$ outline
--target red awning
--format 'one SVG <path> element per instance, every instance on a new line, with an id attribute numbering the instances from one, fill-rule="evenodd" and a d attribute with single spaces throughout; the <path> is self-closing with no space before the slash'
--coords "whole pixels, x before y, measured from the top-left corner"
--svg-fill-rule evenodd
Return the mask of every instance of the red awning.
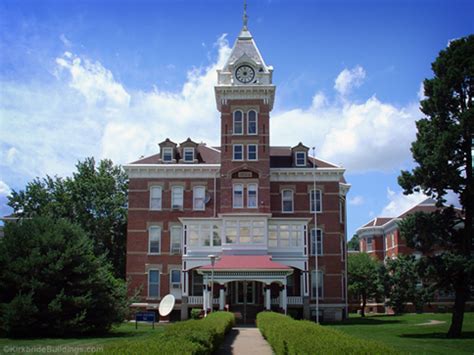
<path id="1" fill-rule="evenodd" d="M 214 270 L 272 270 L 270 271 L 282 270 L 286 271 L 292 268 L 289 266 L 275 262 L 271 261 L 271 256 L 265 255 L 244 255 L 242 256 L 230 255 L 223 256 L 215 263 Z M 199 269 L 204 270 L 211 270 L 212 268 L 211 264 L 200 267 Z"/>

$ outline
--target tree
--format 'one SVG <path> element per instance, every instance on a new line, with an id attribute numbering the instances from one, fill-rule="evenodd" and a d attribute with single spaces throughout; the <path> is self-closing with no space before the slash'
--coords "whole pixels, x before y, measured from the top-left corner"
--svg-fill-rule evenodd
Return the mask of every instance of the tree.
<path id="1" fill-rule="evenodd" d="M 418 263 L 413 255 L 401 255 L 395 259 L 388 259 L 386 263 L 387 276 L 386 281 L 386 287 L 387 305 L 391 306 L 396 314 L 400 314 L 405 312 L 405 307 L 408 302 L 412 302 L 417 310 L 421 310 L 423 306 L 430 298 L 431 293 L 429 287 L 423 284 L 418 272 Z"/>
<path id="2" fill-rule="evenodd" d="M 42 179 L 38 178 L 29 183 L 23 191 L 13 191 L 9 197 L 9 205 L 14 209 L 14 215 L 20 217 L 49 216 L 55 219 L 64 218 L 80 226 L 92 240 L 96 255 L 104 254 L 114 267 L 115 276 L 125 278 L 126 231 L 127 219 L 127 178 L 120 166 L 114 166 L 111 160 L 101 160 L 97 166 L 93 158 L 88 158 L 76 165 L 77 170 L 72 177 L 64 178 L 48 176 Z"/>
<path id="3" fill-rule="evenodd" d="M 359 238 L 357 234 L 355 234 L 348 243 L 348 250 L 359 251 L 360 247 L 359 240 Z"/>
<path id="4" fill-rule="evenodd" d="M 437 247 L 445 251 L 442 264 L 437 264 L 442 258 L 432 258 L 433 264 L 426 269 L 434 272 L 442 265 L 449 268 L 441 273 L 453 272 L 451 285 L 455 292 L 455 301 L 450 328 L 448 332 L 449 337 L 461 337 L 465 306 L 470 294 L 470 287 L 473 281 L 471 269 L 474 202 L 473 166 L 471 144 L 474 132 L 474 109 L 473 105 L 474 83 L 474 35 L 449 42 L 448 48 L 441 51 L 431 66 L 435 77 L 424 80 L 424 93 L 426 98 L 421 101 L 421 111 L 427 116 L 417 121 L 417 139 L 412 144 L 411 151 L 417 166 L 411 171 L 402 171 L 398 179 L 406 195 L 420 190 L 437 200 L 439 208 L 444 204 L 446 194 L 450 190 L 459 195 L 463 213 L 456 216 L 450 213 L 453 218 L 448 225 L 457 225 L 459 232 L 441 235 L 437 233 L 435 242 L 425 246 L 427 238 L 419 238 L 415 244 L 417 249 L 434 251 Z M 405 238 L 410 239 L 412 235 L 420 235 L 424 233 L 415 225 L 411 231 L 406 228 Z M 448 215 L 439 213 L 432 216 L 445 222 Z M 446 244 L 453 247 L 449 250 L 445 249 Z M 456 223 L 459 218 L 462 223 Z"/>
<path id="5" fill-rule="evenodd" d="M 368 299 L 372 298 L 376 298 L 383 294 L 383 286 L 380 277 L 380 273 L 381 263 L 366 253 L 360 253 L 356 254 L 350 254 L 348 258 L 348 290 L 351 296 L 356 298 L 362 302 L 361 310 L 361 316 L 365 317 L 365 309 Z"/>
<path id="6" fill-rule="evenodd" d="M 94 254 L 92 242 L 79 227 L 63 219 L 54 219 L 47 217 L 36 217 L 6 224 L 4 237 L 0 241 L 0 327 L 0 331 L 14 337 L 27 336 L 33 334 L 43 336 L 49 335 L 56 336 L 90 333 L 101 333 L 109 330 L 112 324 L 122 322 L 128 307 L 125 282 L 113 276 L 110 265 L 103 256 L 98 257 Z"/>

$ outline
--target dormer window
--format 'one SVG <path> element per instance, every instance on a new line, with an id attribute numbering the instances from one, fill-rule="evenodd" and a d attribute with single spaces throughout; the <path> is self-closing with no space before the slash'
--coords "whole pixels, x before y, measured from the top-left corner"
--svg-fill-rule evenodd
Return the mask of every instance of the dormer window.
<path id="1" fill-rule="evenodd" d="M 242 111 L 235 111 L 233 115 L 233 134 L 236 135 L 242 135 L 243 133 L 243 116 Z"/>
<path id="2" fill-rule="evenodd" d="M 194 162 L 194 148 L 184 148 L 183 151 L 184 162 Z"/>
<path id="3" fill-rule="evenodd" d="M 306 152 L 300 151 L 299 152 L 295 152 L 295 165 L 298 166 L 306 166 Z"/>
<path id="4" fill-rule="evenodd" d="M 163 162 L 172 162 L 173 160 L 173 148 L 163 148 L 163 152 L 162 157 Z"/>

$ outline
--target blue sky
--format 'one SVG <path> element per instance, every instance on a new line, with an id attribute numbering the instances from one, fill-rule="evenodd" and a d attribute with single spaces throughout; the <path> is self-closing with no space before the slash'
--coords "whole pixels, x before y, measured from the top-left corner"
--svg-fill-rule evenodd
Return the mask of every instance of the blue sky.
<path id="1" fill-rule="evenodd" d="M 77 160 L 89 156 L 110 158 L 119 163 L 126 163 L 140 156 L 158 152 L 156 143 L 167 137 L 179 142 L 191 135 L 196 140 L 219 144 L 219 120 L 212 89 L 216 79 L 215 70 L 221 66 L 241 27 L 242 1 L 14 1 L 0 0 L 0 214 L 7 214 L 6 196 L 11 189 L 22 189 L 28 181 L 37 176 L 70 174 Z M 266 62 L 274 66 L 274 82 L 277 86 L 276 104 L 272 116 L 271 140 L 273 145 L 295 145 L 300 141 L 317 148 L 317 155 L 347 168 L 346 179 L 353 185 L 349 197 L 349 237 L 361 225 L 377 215 L 394 215 L 421 200 L 424 196 L 403 196 L 396 180 L 399 171 L 412 165 L 408 146 L 415 136 L 415 120 L 421 117 L 418 107 L 421 80 L 431 76 L 430 64 L 448 41 L 474 32 L 474 3 L 470 1 L 397 1 L 393 0 L 365 1 L 266 1 L 248 0 L 249 27 Z"/>

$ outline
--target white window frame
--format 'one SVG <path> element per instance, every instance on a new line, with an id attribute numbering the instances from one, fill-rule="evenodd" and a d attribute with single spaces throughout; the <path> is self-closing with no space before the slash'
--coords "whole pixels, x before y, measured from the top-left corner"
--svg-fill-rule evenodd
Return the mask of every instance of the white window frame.
<path id="1" fill-rule="evenodd" d="M 266 224 L 264 220 L 258 219 L 242 219 L 238 220 L 234 219 L 230 219 L 225 221 L 224 220 L 223 235 L 228 236 L 228 232 L 229 226 L 236 229 L 235 242 L 228 242 L 226 237 L 223 244 L 232 245 L 264 245 L 266 242 Z M 249 242 L 241 242 L 242 234 L 241 232 L 244 227 L 248 228 L 249 232 Z M 262 230 L 263 234 L 257 234 L 257 230 Z"/>
<path id="2" fill-rule="evenodd" d="M 318 256 L 320 256 L 324 255 L 324 234 L 322 229 L 321 228 L 317 228 L 316 230 L 320 237 L 320 248 L 318 248 Z M 310 246 L 310 255 L 313 256 L 315 255 L 315 249 L 316 245 L 314 240 L 315 238 L 315 228 L 312 228 L 310 232 L 310 239 L 311 237 Z M 316 243 L 318 242 L 317 239 L 318 239 L 316 236 Z"/>
<path id="3" fill-rule="evenodd" d="M 233 208 L 244 208 L 244 188 L 243 184 L 233 184 L 232 195 L 232 204 Z M 240 187 L 241 197 L 241 205 L 236 205 L 236 201 L 235 194 L 237 190 L 237 187 Z"/>
<path id="4" fill-rule="evenodd" d="M 283 189 L 281 192 L 281 209 L 282 213 L 294 213 L 294 191 L 291 189 Z M 285 211 L 284 206 L 285 198 L 284 200 L 285 191 L 290 191 L 291 193 L 291 211 Z"/>
<path id="5" fill-rule="evenodd" d="M 205 186 L 199 185 L 201 186 L 194 186 L 193 189 L 193 210 L 198 211 L 204 211 L 205 209 L 205 200 L 206 190 Z M 202 198 L 202 208 L 198 208 L 196 201 L 199 199 Z M 197 193 L 195 192 L 198 190 L 202 190 L 203 192 L 203 193 L 202 197 L 197 197 Z"/>
<path id="6" fill-rule="evenodd" d="M 294 154 L 295 162 L 295 166 L 306 166 L 307 164 L 307 157 L 306 152 L 302 151 L 296 151 Z M 303 158 L 304 162 L 303 164 L 298 164 L 298 154 L 303 154 Z"/>
<path id="7" fill-rule="evenodd" d="M 235 161 L 243 161 L 244 159 L 244 148 L 243 144 L 234 144 L 233 147 L 233 153 L 232 160 Z M 241 157 L 240 159 L 236 159 L 236 155 L 235 157 L 236 151 L 236 147 L 240 147 L 241 149 Z"/>
<path id="8" fill-rule="evenodd" d="M 182 210 L 184 207 L 184 187 L 182 186 L 172 186 L 171 206 L 173 210 Z M 176 192 L 177 190 L 181 190 L 181 203 L 180 205 L 176 204 L 175 203 Z"/>
<path id="9" fill-rule="evenodd" d="M 249 110 L 247 113 L 247 134 L 250 135 L 257 135 L 258 133 L 258 114 L 256 110 Z M 255 114 L 255 132 L 253 133 L 250 132 L 250 112 L 254 112 Z"/>
<path id="10" fill-rule="evenodd" d="M 244 131 L 244 115 L 243 111 L 239 110 L 235 110 L 233 113 L 233 135 L 243 135 Z M 241 126 L 241 130 L 240 133 L 236 132 L 236 113 L 239 112 L 241 116 L 240 119 Z"/>
<path id="11" fill-rule="evenodd" d="M 318 189 L 314 190 L 315 189 L 311 189 L 309 194 L 310 202 L 310 212 L 314 213 L 313 202 L 313 198 L 314 200 L 315 198 L 314 204 L 317 213 L 322 213 L 323 208 L 322 204 L 322 200 L 323 196 L 322 190 Z M 318 193 L 319 195 L 319 204 L 317 204 L 318 200 Z M 315 195 L 314 192 L 314 191 L 316 191 Z M 314 199 L 313 196 L 314 195 Z"/>
<path id="12" fill-rule="evenodd" d="M 304 228 L 301 224 L 289 223 L 273 223 L 268 225 L 267 238 L 268 249 L 301 249 L 305 243 L 304 239 L 305 237 L 305 232 Z M 284 245 L 283 241 L 285 240 L 281 235 L 286 232 L 288 233 L 288 245 Z M 270 233 L 275 233 L 276 238 L 274 239 L 270 237 Z M 276 245 L 270 245 L 271 241 L 276 241 Z M 294 238 L 296 232 L 297 238 Z"/>
<path id="13" fill-rule="evenodd" d="M 258 184 L 254 183 L 252 183 L 247 185 L 247 208 L 251 208 L 254 209 L 258 208 Z M 250 206 L 249 200 L 250 202 L 250 198 L 251 186 L 253 190 L 254 188 L 255 194 L 255 206 Z"/>
<path id="14" fill-rule="evenodd" d="M 247 146 L 247 160 L 250 161 L 258 161 L 258 145 L 256 144 L 250 144 L 248 145 Z M 255 147 L 255 159 L 251 159 L 250 156 L 250 147 Z"/>
<path id="15" fill-rule="evenodd" d="M 318 275 L 319 273 L 318 280 L 321 284 L 320 290 L 321 288 L 321 292 L 319 292 L 318 297 L 318 299 L 323 299 L 324 297 L 324 274 L 322 270 L 318 270 Z M 315 288 L 313 287 L 313 283 L 315 286 L 316 277 L 315 279 L 316 271 L 317 270 L 311 270 L 311 299 L 316 299 L 315 294 Z"/>
<path id="16" fill-rule="evenodd" d="M 183 161 L 186 162 L 194 162 L 195 158 L 195 149 L 191 147 L 187 147 L 183 148 Z M 191 152 L 192 156 L 192 159 L 190 160 L 186 159 L 186 154 L 187 152 Z"/>
<path id="17" fill-rule="evenodd" d="M 161 254 L 162 238 L 162 230 L 160 226 L 150 226 L 148 229 L 148 254 L 153 255 L 157 255 Z M 158 252 L 152 252 L 151 250 L 152 234 L 152 230 L 158 230 L 158 240 L 159 248 Z"/>
<path id="18" fill-rule="evenodd" d="M 151 186 L 150 189 L 150 200 L 149 209 L 151 210 L 155 210 L 157 211 L 162 210 L 162 187 L 160 186 Z M 153 206 L 153 202 L 154 198 L 155 200 L 159 200 L 159 205 L 158 203 L 156 207 Z M 154 192 L 155 191 L 159 191 L 159 197 L 155 197 L 153 196 Z"/>
<path id="19" fill-rule="evenodd" d="M 176 226 L 171 226 L 170 231 L 170 254 L 175 255 L 181 255 L 182 251 L 182 227 L 180 226 L 174 225 Z M 173 237 L 177 237 L 173 235 L 173 231 L 177 231 L 176 230 L 178 231 L 179 243 L 179 250 L 177 251 L 173 249 Z"/>
<path id="20" fill-rule="evenodd" d="M 148 269 L 147 282 L 148 290 L 147 294 L 149 299 L 159 299 L 160 297 L 161 277 L 161 273 L 159 269 Z M 153 297 L 150 293 L 150 288 L 151 283 L 150 280 L 151 272 L 157 272 L 158 274 L 158 280 L 157 284 L 158 288 L 156 297 L 154 294 Z"/>
<path id="21" fill-rule="evenodd" d="M 373 239 L 372 237 L 368 237 L 366 241 L 366 251 L 368 252 L 372 252 L 373 250 Z M 370 245 L 370 250 L 369 247 L 369 243 Z M 370 244 L 369 242 L 370 239 Z"/>
<path id="22" fill-rule="evenodd" d="M 171 269 L 169 270 L 170 284 L 170 291 L 171 291 L 175 289 L 180 290 L 181 288 L 181 280 L 182 276 L 181 271 L 180 269 Z M 172 279 L 173 273 L 173 271 L 178 272 L 179 276 L 179 282 L 173 282 L 173 277 Z M 179 287 L 174 287 L 177 285 Z"/>
<path id="23" fill-rule="evenodd" d="M 173 148 L 168 147 L 164 147 L 163 150 L 162 157 L 162 161 L 165 162 L 173 162 Z M 165 157 L 167 152 L 170 152 L 171 159 L 167 160 L 165 160 Z"/>

